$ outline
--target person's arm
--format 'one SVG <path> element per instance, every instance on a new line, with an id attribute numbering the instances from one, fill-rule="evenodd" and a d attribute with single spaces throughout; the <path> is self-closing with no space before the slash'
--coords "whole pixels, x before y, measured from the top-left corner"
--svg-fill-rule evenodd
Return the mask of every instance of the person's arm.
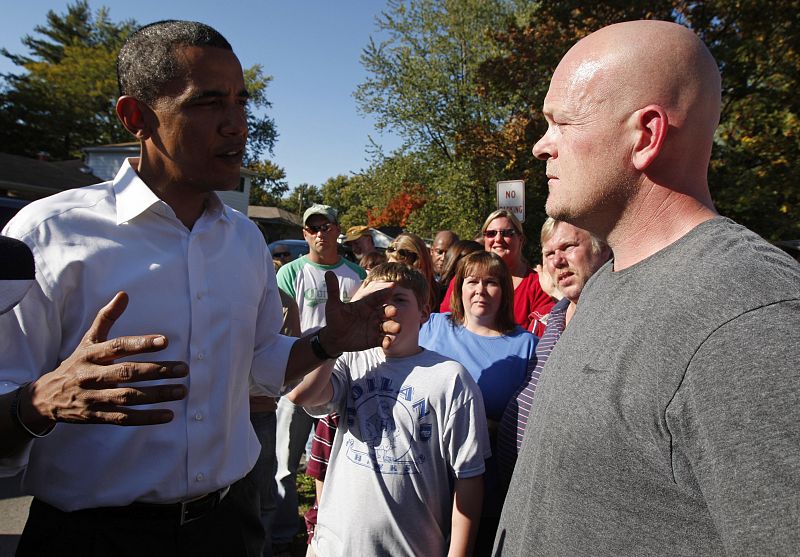
<path id="1" fill-rule="evenodd" d="M 482 505 L 484 488 L 483 475 L 468 478 L 456 479 L 455 486 L 453 504 L 450 547 L 448 553 L 448 557 L 465 557 L 471 555 L 478 530 Z"/>
<path id="2" fill-rule="evenodd" d="M 388 347 L 392 341 L 389 336 L 399 332 L 401 326 L 391 319 L 396 315 L 396 309 L 386 303 L 392 295 L 391 283 L 372 283 L 360 289 L 348 304 L 340 301 L 338 280 L 334 272 L 328 271 L 325 275 L 328 297 L 326 304 L 326 326 L 315 333 L 303 337 L 294 343 L 290 352 L 284 382 L 290 384 L 301 379 L 303 375 L 316 368 L 325 360 L 335 359 L 345 351 L 359 351 L 378 346 Z M 312 340 L 317 333 L 319 341 L 316 351 L 312 347 Z"/>
<path id="3" fill-rule="evenodd" d="M 114 362 L 120 358 L 159 351 L 167 347 L 168 339 L 162 335 L 149 335 L 120 337 L 108 340 L 110 329 L 126 308 L 129 297 L 121 291 L 98 314 L 75 351 L 54 370 L 15 390 L 0 396 L 0 458 L 19 454 L 34 437 L 50 431 L 57 422 L 80 423 L 101 423 L 117 425 L 151 425 L 169 422 L 173 419 L 172 411 L 164 409 L 136 410 L 128 406 L 145 405 L 183 399 L 188 389 L 180 384 L 137 387 L 126 384 L 142 381 L 183 378 L 188 374 L 188 366 L 182 362 Z"/>
<path id="4" fill-rule="evenodd" d="M 800 301 L 794 300 L 775 304 L 746 313 L 715 330 L 695 353 L 676 395 L 667 408 L 666 417 L 674 445 L 681 448 L 673 456 L 673 473 L 679 483 L 697 484 L 727 553 L 747 555 L 793 555 L 800 546 L 800 529 L 797 524 L 800 505 L 800 344 Z"/>
<path id="5" fill-rule="evenodd" d="M 285 395 L 292 402 L 297 405 L 308 407 L 321 406 L 330 402 L 334 394 L 334 390 L 331 381 L 331 375 L 335 364 L 335 360 L 327 360 L 320 366 L 306 375 L 299 384 L 294 387 L 290 392 Z"/>

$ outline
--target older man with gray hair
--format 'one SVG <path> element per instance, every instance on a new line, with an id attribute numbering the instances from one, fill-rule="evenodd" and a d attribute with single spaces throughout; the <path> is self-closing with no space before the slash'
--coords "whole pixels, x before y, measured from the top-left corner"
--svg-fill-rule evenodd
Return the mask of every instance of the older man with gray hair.
<path id="1" fill-rule="evenodd" d="M 552 278 L 553 283 L 563 296 L 546 317 L 546 326 L 536 349 L 536 365 L 530 376 L 509 402 L 500 423 L 497 442 L 498 466 L 504 486 L 508 484 L 519 452 L 521 448 L 536 389 L 549 356 L 575 312 L 582 291 L 588 280 L 611 257 L 610 249 L 606 243 L 587 231 L 565 222 L 549 217 L 542 226 L 541 233 L 543 273 Z"/>

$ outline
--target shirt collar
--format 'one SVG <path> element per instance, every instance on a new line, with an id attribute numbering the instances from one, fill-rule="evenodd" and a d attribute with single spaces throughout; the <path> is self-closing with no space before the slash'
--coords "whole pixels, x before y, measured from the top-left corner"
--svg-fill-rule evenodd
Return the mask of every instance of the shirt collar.
<path id="1" fill-rule="evenodd" d="M 154 193 L 139 176 L 131 164 L 138 160 L 134 158 L 126 158 L 112 182 L 116 198 L 116 221 L 118 225 L 132 220 L 151 208 L 156 212 L 172 218 L 176 218 L 173 210 Z M 204 216 L 213 220 L 221 217 L 231 223 L 230 211 L 221 201 L 216 193 L 212 192 L 208 199 Z"/>

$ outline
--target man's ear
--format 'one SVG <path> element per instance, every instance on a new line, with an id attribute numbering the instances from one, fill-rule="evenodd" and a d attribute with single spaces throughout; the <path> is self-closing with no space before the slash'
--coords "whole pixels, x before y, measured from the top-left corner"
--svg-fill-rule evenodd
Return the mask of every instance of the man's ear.
<path id="1" fill-rule="evenodd" d="M 636 137 L 632 154 L 632 163 L 637 170 L 643 171 L 649 167 L 662 150 L 669 127 L 669 121 L 668 116 L 664 108 L 658 105 L 650 105 L 637 111 L 633 114 Z"/>
<path id="2" fill-rule="evenodd" d="M 152 110 L 144 103 L 134 97 L 125 95 L 120 97 L 117 102 L 115 108 L 117 116 L 125 128 L 129 132 L 141 141 L 149 138 L 152 132 Z"/>

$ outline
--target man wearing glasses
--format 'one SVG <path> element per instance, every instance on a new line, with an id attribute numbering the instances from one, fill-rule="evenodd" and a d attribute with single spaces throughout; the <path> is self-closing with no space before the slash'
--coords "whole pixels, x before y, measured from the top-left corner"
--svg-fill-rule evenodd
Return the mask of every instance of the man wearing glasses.
<path id="1" fill-rule="evenodd" d="M 301 332 L 306 334 L 324 326 L 327 291 L 324 275 L 328 271 L 334 272 L 338 279 L 342 301 L 348 302 L 367 274 L 362 268 L 340 256 L 337 241 L 340 234 L 336 210 L 328 205 L 314 204 L 306 210 L 303 216 L 304 236 L 309 246 L 309 253 L 281 267 L 277 275 L 278 287 L 296 300 L 300 312 Z M 296 488 L 297 469 L 313 423 L 312 418 L 301 408 L 282 396 L 279 402 L 277 412 L 276 455 L 277 509 L 273 525 L 273 545 L 277 550 L 290 543 L 297 530 L 298 503 Z"/>
<path id="2" fill-rule="evenodd" d="M 279 247 L 271 254 L 273 261 L 276 261 L 282 265 L 287 263 L 291 261 L 292 255 L 288 248 L 284 246 Z"/>

